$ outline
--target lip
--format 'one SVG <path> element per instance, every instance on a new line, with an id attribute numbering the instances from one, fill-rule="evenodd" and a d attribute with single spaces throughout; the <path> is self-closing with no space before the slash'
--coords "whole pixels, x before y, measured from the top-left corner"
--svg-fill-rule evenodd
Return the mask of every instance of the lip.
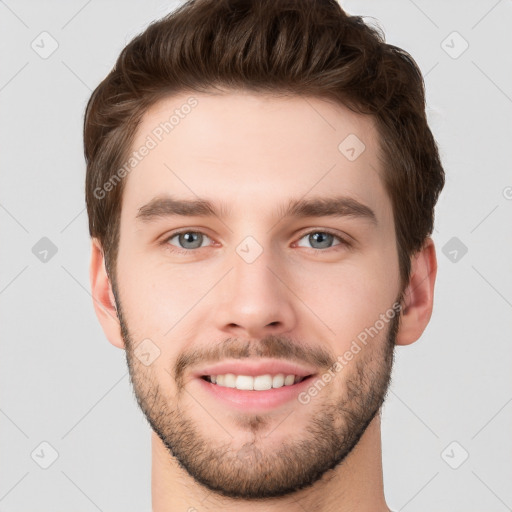
<path id="1" fill-rule="evenodd" d="M 255 414 L 265 412 L 279 407 L 298 399 L 298 395 L 310 386 L 315 376 L 314 374 L 300 382 L 289 386 L 284 386 L 280 388 L 259 391 L 253 390 L 239 390 L 235 388 L 230 388 L 214 384 L 200 377 L 193 379 L 193 386 L 197 384 L 200 394 L 204 394 L 218 402 L 224 407 L 228 407 L 242 412 Z"/>
<path id="2" fill-rule="evenodd" d="M 280 360 L 262 359 L 258 361 L 239 360 L 225 361 L 204 367 L 194 373 L 194 377 L 199 377 L 215 375 L 223 375 L 229 373 L 240 375 L 255 376 L 268 374 L 273 375 L 279 374 L 290 375 L 292 374 L 301 377 L 305 377 L 315 374 L 317 370 L 290 361 Z"/>

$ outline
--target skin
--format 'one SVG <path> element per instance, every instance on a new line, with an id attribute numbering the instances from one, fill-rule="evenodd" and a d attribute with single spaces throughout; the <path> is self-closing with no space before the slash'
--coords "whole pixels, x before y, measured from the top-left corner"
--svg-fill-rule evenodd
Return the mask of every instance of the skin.
<path id="1" fill-rule="evenodd" d="M 100 243 L 93 238 L 90 274 L 95 311 L 110 343 L 125 350 L 138 403 L 170 438 L 179 431 L 194 435 L 179 448 L 189 461 L 199 462 L 201 455 L 192 451 L 191 441 L 203 440 L 203 449 L 223 451 L 216 463 L 217 485 L 235 465 L 248 483 L 255 483 L 264 468 L 279 467 L 280 458 L 271 459 L 286 442 L 292 455 L 301 440 L 310 442 L 312 456 L 292 458 L 294 469 L 307 471 L 313 460 L 314 448 L 329 439 L 336 449 L 336 434 L 353 432 L 347 411 L 371 421 L 343 454 L 338 454 L 338 464 L 299 490 L 260 500 L 231 496 L 200 483 L 178 463 L 160 436 L 152 432 L 152 495 L 154 512 L 182 510 L 293 511 L 388 511 L 383 492 L 379 411 L 391 374 L 389 346 L 411 344 L 421 336 L 431 317 L 437 264 L 433 241 L 428 237 L 422 250 L 411 258 L 411 278 L 405 290 L 400 289 L 398 258 L 391 203 L 382 184 L 382 162 L 379 157 L 378 136 L 371 118 L 318 98 L 274 97 L 246 92 L 225 91 L 221 94 L 193 93 L 199 104 L 125 177 L 116 283 L 108 278 Z M 322 353 L 334 358 L 348 351 L 354 339 L 391 307 L 404 290 L 399 330 L 392 336 L 389 323 L 306 405 L 293 400 L 264 414 L 234 412 L 204 392 L 192 373 L 207 362 L 208 349 L 222 347 L 233 357 L 237 348 L 248 348 L 252 359 L 297 345 L 299 358 Z M 377 224 L 355 217 L 281 218 L 279 207 L 291 199 L 348 195 L 374 210 Z M 140 208 L 162 192 L 184 199 L 203 197 L 228 205 L 229 217 L 168 217 L 144 223 L 136 218 Z M 153 130 L 192 95 L 184 93 L 163 99 L 148 110 L 137 130 L 133 148 L 139 148 Z M 350 133 L 365 143 L 365 152 L 351 162 L 337 148 Z M 202 247 L 183 254 L 170 251 L 192 246 L 172 233 L 182 229 L 205 234 Z M 135 345 L 147 338 L 159 349 L 159 356 L 147 367 L 135 355 Z M 251 235 L 263 251 L 250 265 L 236 253 L 237 246 Z M 335 238 L 323 249 L 306 235 L 326 230 L 352 242 L 348 247 Z M 183 356 L 195 354 L 198 359 L 183 367 L 180 382 L 176 381 L 176 362 Z M 308 429 L 329 411 L 331 420 L 313 437 Z M 357 403 L 372 394 L 381 395 L 358 410 Z M 282 345 L 264 344 L 272 337 Z M 318 365 L 319 376 L 327 369 Z"/>

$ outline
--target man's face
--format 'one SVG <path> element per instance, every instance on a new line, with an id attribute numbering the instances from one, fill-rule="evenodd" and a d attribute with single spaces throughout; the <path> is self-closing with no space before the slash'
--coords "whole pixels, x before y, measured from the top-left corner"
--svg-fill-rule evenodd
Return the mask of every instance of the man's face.
<path id="1" fill-rule="evenodd" d="M 316 98 L 275 98 L 232 92 L 220 95 L 194 94 L 197 103 L 192 109 L 182 107 L 191 95 L 181 94 L 161 101 L 147 112 L 138 129 L 132 150 L 156 144 L 128 175 L 123 196 L 115 294 L 132 382 L 138 401 L 152 427 L 166 447 L 196 481 L 224 495 L 241 498 L 281 496 L 314 483 L 348 456 L 381 406 L 389 383 L 399 317 L 388 314 L 400 294 L 398 259 L 391 204 L 382 184 L 382 165 L 377 155 L 377 135 L 372 120 Z M 337 207 L 338 215 L 327 215 L 328 211 L 293 209 L 286 214 L 290 203 L 341 198 L 353 200 Z M 207 215 L 207 209 L 173 208 L 153 200 L 171 197 L 175 200 L 210 200 L 217 215 Z M 182 114 L 166 134 L 162 126 L 178 108 Z"/>

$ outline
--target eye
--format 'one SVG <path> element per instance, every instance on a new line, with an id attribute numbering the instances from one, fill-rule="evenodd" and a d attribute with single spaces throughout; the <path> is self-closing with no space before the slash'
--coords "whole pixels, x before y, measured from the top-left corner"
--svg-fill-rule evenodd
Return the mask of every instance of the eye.
<path id="1" fill-rule="evenodd" d="M 350 243 L 344 239 L 337 235 L 328 231 L 322 230 L 314 230 L 316 231 L 311 231 L 303 235 L 299 241 L 297 245 L 304 247 L 303 245 L 300 245 L 300 240 L 306 239 L 307 242 L 313 245 L 312 249 L 318 250 L 329 249 L 333 247 L 332 243 L 337 239 L 339 243 L 333 245 L 335 246 L 342 245 L 350 247 Z"/>
<path id="2" fill-rule="evenodd" d="M 162 244 L 173 252 L 186 254 L 209 245 L 207 241 L 212 239 L 200 231 L 186 230 L 173 233 L 164 240 Z M 325 252 L 329 249 L 339 246 L 351 247 L 350 242 L 335 234 L 325 230 L 317 230 L 304 233 L 296 245 L 303 247 L 308 247 L 300 244 L 302 240 L 306 239 L 307 243 L 311 244 L 311 249 L 316 251 Z M 175 239 L 175 244 L 171 241 Z M 338 243 L 334 243 L 337 239 Z"/>
<path id="3" fill-rule="evenodd" d="M 173 247 L 177 247 L 177 249 L 173 249 L 171 250 L 184 253 L 186 252 L 203 247 L 203 242 L 205 239 L 209 239 L 209 237 L 203 233 L 198 231 L 183 231 L 172 234 L 171 236 L 165 239 L 163 243 L 172 245 Z M 177 239 L 178 247 L 170 241 L 174 239 Z"/>

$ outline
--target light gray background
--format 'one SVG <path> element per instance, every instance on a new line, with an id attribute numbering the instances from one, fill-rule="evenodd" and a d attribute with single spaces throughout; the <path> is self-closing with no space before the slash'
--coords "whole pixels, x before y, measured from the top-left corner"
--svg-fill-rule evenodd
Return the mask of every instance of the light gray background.
<path id="1" fill-rule="evenodd" d="M 1 354 L 0 360 L 1 408 L 0 511 L 150 511 L 150 430 L 131 393 L 123 352 L 109 345 L 95 316 L 89 291 L 88 267 L 90 252 L 84 197 L 85 166 L 82 154 L 82 116 L 89 94 L 108 73 L 123 46 L 153 20 L 172 10 L 175 4 L 163 1 L 0 1 L 0 172 L 1 272 L 0 276 Z M 512 4 L 511 0 L 461 1 L 342 1 L 347 12 L 374 17 L 385 32 L 388 42 L 409 50 L 425 74 L 429 120 L 440 149 L 448 180 L 437 207 L 435 239 L 439 264 L 433 318 L 419 343 L 398 348 L 392 388 L 383 414 L 383 454 L 385 489 L 388 503 L 394 511 L 474 511 L 501 512 L 512 508 L 511 275 L 512 174 L 510 170 L 512 123 Z M 45 236 L 57 247 L 57 253 L 43 263 L 31 249 Z M 45 30 L 58 42 L 58 49 L 45 60 L 31 48 L 32 41 L 49 50 L 51 41 L 38 36 Z M 47 470 L 39 467 L 52 461 L 52 449 L 41 442 L 49 443 L 59 456 Z M 466 41 L 470 47 L 459 55 Z"/>

